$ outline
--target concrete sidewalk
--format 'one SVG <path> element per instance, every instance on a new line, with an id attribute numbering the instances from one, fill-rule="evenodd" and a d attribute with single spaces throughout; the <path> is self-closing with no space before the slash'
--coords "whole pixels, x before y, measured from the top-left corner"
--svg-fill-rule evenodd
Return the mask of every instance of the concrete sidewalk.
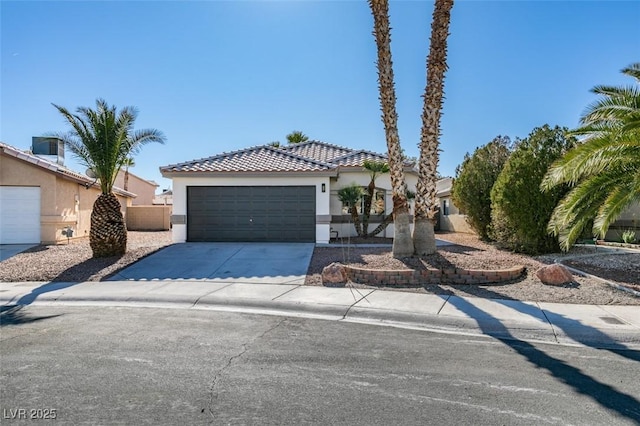
<path id="1" fill-rule="evenodd" d="M 424 329 L 436 331 L 488 335 L 497 338 L 607 348 L 640 350 L 640 306 L 617 306 L 573 305 L 411 293 L 373 289 L 332 288 L 283 284 L 228 283 L 199 280 L 154 280 L 150 281 L 116 281 L 69 283 L 54 282 L 0 283 L 0 301 L 5 311 L 16 305 L 89 305 L 222 310 L 288 316 L 301 316 L 344 321 Z"/>

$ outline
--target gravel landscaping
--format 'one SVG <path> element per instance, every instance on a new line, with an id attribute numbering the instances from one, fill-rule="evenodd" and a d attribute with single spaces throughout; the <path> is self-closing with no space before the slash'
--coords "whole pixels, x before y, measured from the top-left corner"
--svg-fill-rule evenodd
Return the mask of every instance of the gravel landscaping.
<path id="1" fill-rule="evenodd" d="M 562 254 L 533 257 L 511 253 L 481 241 L 474 235 L 454 233 L 438 234 L 437 238 L 456 243 L 456 245 L 439 247 L 438 253 L 421 259 L 415 258 L 395 259 L 391 254 L 390 247 L 357 247 L 357 243 L 366 242 L 356 239 L 351 240 L 349 245 L 341 247 L 319 247 L 315 249 L 306 282 L 307 285 L 322 285 L 321 272 L 323 267 L 333 262 L 338 262 L 355 266 L 373 269 L 414 269 L 428 266 L 438 268 L 452 265 L 468 269 L 496 269 L 522 265 L 527 268 L 526 274 L 520 279 L 506 283 L 483 285 L 430 285 L 417 289 L 403 289 L 399 291 L 532 301 L 583 304 L 611 304 L 640 305 L 640 297 L 611 287 L 599 280 L 575 275 L 575 281 L 569 285 L 558 287 L 545 285 L 535 276 L 535 272 L 544 265 L 552 263 L 556 258 L 570 255 L 594 253 L 594 249 L 576 248 L 566 255 Z M 612 280 L 621 281 L 631 287 L 640 286 L 640 276 L 638 276 L 638 254 L 631 255 L 611 255 L 605 256 L 617 259 L 617 268 L 609 270 L 605 267 L 600 268 L 597 275 Z M 581 259 L 570 264 L 575 267 L 593 264 L 607 265 L 606 260 L 598 263 L 599 256 Z M 630 274 L 622 275 L 618 272 L 624 267 L 619 265 L 625 265 Z M 363 285 L 349 284 L 356 288 L 368 288 Z"/>
<path id="2" fill-rule="evenodd" d="M 528 269 L 524 277 L 511 282 L 489 285 L 432 285 L 417 289 L 396 289 L 400 291 L 547 302 L 591 304 L 611 304 L 640 305 L 640 297 L 611 287 L 596 279 L 575 275 L 575 283 L 561 287 L 544 286 L 535 276 L 535 271 L 562 255 L 533 257 L 510 253 L 480 241 L 473 234 L 439 234 L 438 238 L 456 243 L 456 245 L 440 247 L 437 254 L 421 259 L 416 258 L 394 259 L 389 246 L 357 247 L 358 240 L 352 240 L 340 247 L 316 247 L 306 279 L 306 285 L 322 285 L 320 274 L 323 267 L 333 262 L 337 262 L 374 269 L 397 269 L 454 266 L 470 269 L 496 269 L 523 265 Z M 88 239 L 75 240 L 68 244 L 37 246 L 0 263 L 0 281 L 11 282 L 34 281 L 101 281 L 119 270 L 164 247 L 171 244 L 171 231 L 157 232 L 129 232 L 128 236 L 128 252 L 122 257 L 92 259 Z M 631 288 L 640 289 L 640 253 L 620 254 L 603 254 L 596 256 L 567 260 L 568 265 L 595 275 L 619 282 Z M 571 251 L 569 255 L 595 253 L 593 248 L 579 248 Z M 391 243 L 389 239 L 376 239 L 373 241 Z M 356 284 L 349 285 L 356 288 L 363 288 L 368 286 Z"/>

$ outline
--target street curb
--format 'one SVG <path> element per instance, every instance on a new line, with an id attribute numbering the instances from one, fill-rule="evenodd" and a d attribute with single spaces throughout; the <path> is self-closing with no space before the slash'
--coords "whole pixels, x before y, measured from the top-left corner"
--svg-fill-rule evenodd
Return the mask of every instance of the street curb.
<path id="1" fill-rule="evenodd" d="M 135 308 L 183 309 L 206 310 L 252 314 L 297 317 L 337 321 L 420 330 L 439 333 L 481 336 L 503 340 L 620 350 L 640 350 L 640 333 L 634 332 L 622 333 L 607 329 L 606 340 L 602 339 L 603 331 L 577 327 L 569 334 L 564 330 L 559 331 L 549 323 L 518 322 L 488 318 L 466 318 L 438 315 L 356 307 L 354 302 L 352 306 L 290 302 L 283 302 L 232 298 L 202 301 L 168 299 L 151 297 L 147 295 L 116 298 L 99 297 L 95 298 L 67 297 L 63 300 L 54 298 L 42 298 L 26 306 L 69 306 L 73 307 L 88 306 Z M 0 297 L 0 301 L 6 309 L 8 299 Z"/>

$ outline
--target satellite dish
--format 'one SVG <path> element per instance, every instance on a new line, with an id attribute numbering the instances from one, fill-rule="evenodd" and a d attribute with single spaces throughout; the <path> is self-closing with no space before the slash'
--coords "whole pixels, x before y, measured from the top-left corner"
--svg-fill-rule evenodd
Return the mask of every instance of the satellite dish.
<path id="1" fill-rule="evenodd" d="M 93 179 L 97 178 L 97 176 L 93 169 L 89 168 L 85 171 L 85 173 L 88 177 Z"/>

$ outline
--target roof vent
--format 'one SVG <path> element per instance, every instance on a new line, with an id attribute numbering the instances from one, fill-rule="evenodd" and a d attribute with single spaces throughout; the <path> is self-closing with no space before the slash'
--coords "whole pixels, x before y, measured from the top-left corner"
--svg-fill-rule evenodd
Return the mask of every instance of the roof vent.
<path id="1" fill-rule="evenodd" d="M 32 153 L 37 156 L 60 165 L 64 165 L 64 143 L 62 139 L 55 137 L 32 137 Z"/>

